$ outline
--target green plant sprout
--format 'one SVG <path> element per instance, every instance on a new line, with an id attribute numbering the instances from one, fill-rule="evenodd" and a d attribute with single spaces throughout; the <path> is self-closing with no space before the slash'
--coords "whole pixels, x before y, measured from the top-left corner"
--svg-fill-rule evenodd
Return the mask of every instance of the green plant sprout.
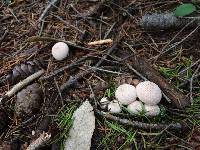
<path id="1" fill-rule="evenodd" d="M 73 123 L 73 119 L 72 118 L 74 110 L 75 112 L 76 106 L 72 105 L 73 106 L 68 107 L 70 106 L 63 106 L 60 110 L 57 115 L 57 122 L 58 126 L 62 131 L 58 136 L 55 141 L 53 141 L 54 143 L 59 142 L 61 145 L 60 146 L 62 150 L 64 150 L 64 143 L 67 137 L 68 137 L 68 133 Z"/>

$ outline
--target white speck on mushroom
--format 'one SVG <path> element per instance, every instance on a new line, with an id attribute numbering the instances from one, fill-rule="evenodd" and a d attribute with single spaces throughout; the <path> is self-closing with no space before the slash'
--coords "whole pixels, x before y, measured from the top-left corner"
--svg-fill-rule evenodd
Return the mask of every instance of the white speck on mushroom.
<path id="1" fill-rule="evenodd" d="M 143 105 L 141 101 L 134 101 L 134 102 L 128 105 L 127 108 L 128 111 L 133 114 L 140 114 L 138 113 L 142 112 L 143 108 Z"/>
<path id="2" fill-rule="evenodd" d="M 155 105 L 159 103 L 162 97 L 161 89 L 154 83 L 149 81 L 145 81 L 140 83 L 136 86 L 136 92 L 139 99 L 143 102 L 148 105 Z"/>
<path id="3" fill-rule="evenodd" d="M 111 102 L 108 104 L 108 111 L 112 113 L 120 113 L 121 112 L 121 108 L 119 102 L 115 100 Z"/>
<path id="4" fill-rule="evenodd" d="M 156 116 L 160 113 L 160 109 L 158 105 L 150 106 L 152 105 L 145 105 L 147 104 L 144 105 L 145 113 L 147 116 L 153 116 L 151 117 Z"/>
<path id="5" fill-rule="evenodd" d="M 134 86 L 129 84 L 123 84 L 119 86 L 116 91 L 115 94 L 116 99 L 123 105 L 127 105 L 135 101 L 137 96 L 136 94 L 136 90 Z"/>
<path id="6" fill-rule="evenodd" d="M 59 42 L 55 44 L 52 48 L 52 53 L 53 57 L 57 60 L 62 60 L 64 59 L 68 56 L 69 52 L 69 48 L 67 44 L 63 42 Z"/>

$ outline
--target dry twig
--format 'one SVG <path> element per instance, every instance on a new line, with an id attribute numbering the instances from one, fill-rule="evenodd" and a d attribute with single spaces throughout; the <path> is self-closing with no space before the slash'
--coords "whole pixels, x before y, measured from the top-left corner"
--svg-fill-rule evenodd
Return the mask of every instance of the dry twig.
<path id="1" fill-rule="evenodd" d="M 138 128 L 148 130 L 154 129 L 157 130 L 161 130 L 167 128 L 172 130 L 176 129 L 174 130 L 180 130 L 184 127 L 179 123 L 169 124 L 152 124 L 144 123 L 136 121 L 131 121 L 127 119 L 122 119 L 118 117 L 112 115 L 108 113 L 95 109 L 95 112 L 100 115 L 106 118 L 111 120 L 116 121 L 122 124 L 133 127 L 134 128 Z"/>
<path id="2" fill-rule="evenodd" d="M 106 40 L 102 40 L 90 42 L 89 41 L 88 45 L 99 45 L 106 44 L 110 44 L 114 41 L 111 39 L 104 39 Z"/>
<path id="3" fill-rule="evenodd" d="M 89 56 L 87 57 L 83 57 L 79 59 L 75 62 L 61 68 L 57 70 L 56 70 L 49 75 L 47 76 L 41 77 L 40 80 L 50 79 L 51 78 L 59 74 L 60 73 L 61 73 L 65 70 L 69 69 L 78 65 L 83 61 L 87 59 Z"/>
<path id="4" fill-rule="evenodd" d="M 190 97 L 191 105 L 193 102 L 193 81 L 195 76 L 198 72 L 200 68 L 200 65 L 198 65 L 197 69 L 195 71 L 190 80 Z"/>
<path id="5" fill-rule="evenodd" d="M 40 138 L 38 138 L 32 142 L 31 143 L 26 150 L 36 150 L 41 147 L 45 145 L 51 137 L 51 134 L 43 132 L 39 137 Z"/>
<path id="6" fill-rule="evenodd" d="M 89 69 L 88 69 L 85 71 L 78 74 L 74 77 L 69 78 L 69 80 L 62 85 L 61 86 L 60 88 L 61 90 L 62 91 L 66 89 L 67 89 L 74 84 L 84 76 L 87 75 L 93 71 L 93 69 L 91 68 Z M 117 46 L 117 42 L 110 48 L 109 48 L 107 52 L 100 60 L 95 66 L 96 67 L 100 66 L 109 54 L 113 52 L 113 51 L 116 47 Z"/>
<path id="7" fill-rule="evenodd" d="M 85 50 L 92 51 L 96 51 L 96 50 L 84 47 L 79 46 L 72 42 L 59 39 L 48 37 L 33 36 L 31 37 L 29 37 L 26 41 L 26 42 L 30 42 L 45 41 L 50 41 L 59 42 L 63 42 L 69 45 L 70 46 L 80 49 Z"/>
<path id="8" fill-rule="evenodd" d="M 44 69 L 40 70 L 37 72 L 31 75 L 17 84 L 9 91 L 0 99 L 0 103 L 3 99 L 8 98 L 12 96 L 17 92 L 27 85 L 34 80 L 39 77 L 43 74 L 44 74 L 44 70 L 42 70 Z"/>
<path id="9" fill-rule="evenodd" d="M 59 0 L 52 0 L 46 7 L 45 9 L 39 18 L 39 22 L 43 21 L 45 17 L 49 11 L 52 7 L 53 5 L 54 7 Z"/>

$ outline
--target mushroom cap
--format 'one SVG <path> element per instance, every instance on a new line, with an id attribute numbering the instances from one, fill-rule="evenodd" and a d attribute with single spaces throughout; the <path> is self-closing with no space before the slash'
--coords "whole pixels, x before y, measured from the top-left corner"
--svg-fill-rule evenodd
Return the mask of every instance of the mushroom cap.
<path id="1" fill-rule="evenodd" d="M 147 116 L 156 116 L 160 113 L 160 109 L 158 105 L 150 106 L 152 105 L 145 105 L 147 104 L 144 105 L 145 113 Z"/>
<path id="2" fill-rule="evenodd" d="M 143 102 L 148 105 L 155 105 L 159 103 L 162 97 L 161 89 L 154 83 L 149 81 L 145 81 L 140 83 L 136 86 L 136 90 L 138 98 Z"/>
<path id="3" fill-rule="evenodd" d="M 67 44 L 63 42 L 59 42 L 55 44 L 52 48 L 52 53 L 53 57 L 57 60 L 61 60 L 65 59 L 68 55 L 69 51 L 69 48 Z"/>
<path id="4" fill-rule="evenodd" d="M 135 101 L 127 106 L 127 110 L 131 113 L 136 114 L 140 114 L 138 113 L 142 112 L 143 108 L 143 105 L 141 101 L 136 101 L 138 100 Z"/>
<path id="5" fill-rule="evenodd" d="M 108 105 L 108 111 L 112 113 L 120 113 L 121 111 L 120 103 L 117 101 L 111 101 Z"/>
<path id="6" fill-rule="evenodd" d="M 107 97 L 103 97 L 100 101 L 100 105 L 101 109 L 106 109 L 108 105 L 110 102 Z"/>
<path id="7" fill-rule="evenodd" d="M 127 105 L 135 101 L 137 96 L 136 94 L 136 90 L 134 86 L 129 84 L 123 84 L 121 85 L 116 89 L 115 96 L 118 101 L 123 105 Z"/>

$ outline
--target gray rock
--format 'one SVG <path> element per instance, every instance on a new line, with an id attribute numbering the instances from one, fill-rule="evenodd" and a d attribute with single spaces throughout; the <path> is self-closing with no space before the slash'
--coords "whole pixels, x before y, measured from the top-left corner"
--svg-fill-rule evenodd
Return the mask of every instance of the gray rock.
<path id="1" fill-rule="evenodd" d="M 72 126 L 69 132 L 69 134 L 68 138 L 65 143 L 65 150 L 90 150 L 91 145 L 91 141 L 92 137 L 95 127 L 95 118 L 93 108 L 89 102 L 87 101 L 86 101 L 74 112 L 73 117 L 74 121 Z"/>

